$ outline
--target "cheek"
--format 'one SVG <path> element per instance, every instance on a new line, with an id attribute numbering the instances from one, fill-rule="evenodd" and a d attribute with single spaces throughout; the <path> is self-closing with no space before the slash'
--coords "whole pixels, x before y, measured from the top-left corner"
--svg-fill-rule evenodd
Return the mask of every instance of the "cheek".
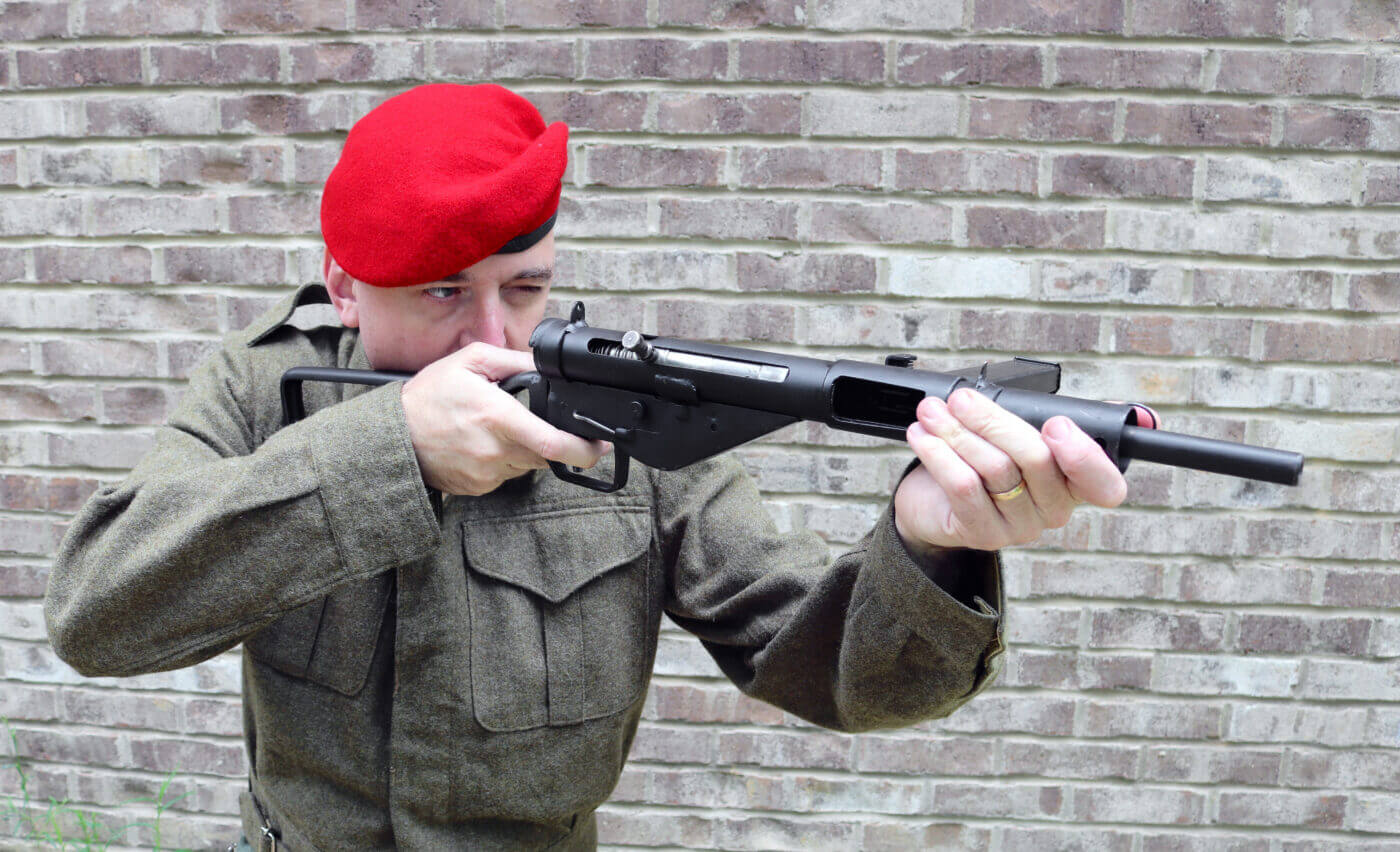
<path id="1" fill-rule="evenodd" d="M 529 350 L 528 341 L 535 328 L 544 317 L 546 304 L 543 298 L 534 305 L 521 309 L 511 311 L 506 320 L 505 329 L 508 347 L 513 349 Z"/>
<path id="2" fill-rule="evenodd" d="M 377 317 L 378 322 L 363 322 L 360 329 L 362 343 L 371 362 L 376 369 L 415 371 L 449 354 L 457 348 L 455 330 L 451 323 L 433 322 L 424 317 L 405 311 L 393 315 Z"/>
<path id="3" fill-rule="evenodd" d="M 422 366 L 447 356 L 460 349 L 460 328 L 457 323 L 423 323 L 402 329 L 397 344 L 401 352 Z"/>

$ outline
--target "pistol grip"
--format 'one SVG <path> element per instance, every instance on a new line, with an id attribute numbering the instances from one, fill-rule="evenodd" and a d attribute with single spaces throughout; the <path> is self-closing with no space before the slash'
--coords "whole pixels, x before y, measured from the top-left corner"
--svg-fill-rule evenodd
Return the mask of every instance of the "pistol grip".
<path id="1" fill-rule="evenodd" d="M 625 486 L 629 476 L 630 456 L 614 447 L 615 466 L 613 480 L 587 476 L 560 462 L 550 460 L 551 469 L 557 477 L 567 482 L 605 493 L 615 492 Z M 549 391 L 548 382 L 537 372 L 526 372 L 508 378 L 500 383 L 500 388 L 513 395 L 523 389 L 529 389 L 531 413 L 549 422 L 548 399 Z"/>

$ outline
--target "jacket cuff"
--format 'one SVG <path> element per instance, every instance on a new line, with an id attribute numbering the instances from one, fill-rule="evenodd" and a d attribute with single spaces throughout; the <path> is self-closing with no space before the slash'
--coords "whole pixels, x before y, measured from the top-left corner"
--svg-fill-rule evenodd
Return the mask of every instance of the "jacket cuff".
<path id="1" fill-rule="evenodd" d="M 369 391 L 324 410 L 305 420 L 307 439 L 319 481 L 319 489 L 341 561 L 348 575 L 366 576 L 409 562 L 434 549 L 440 542 L 442 533 L 425 487 L 408 431 L 401 400 L 402 383 L 396 382 Z"/>
<path id="2" fill-rule="evenodd" d="M 1003 635 L 1005 602 L 1001 574 L 1001 563 L 997 553 L 967 549 L 937 551 L 934 555 L 918 560 L 906 548 L 895 527 L 892 500 L 872 533 L 868 555 L 872 563 L 883 567 L 876 582 L 877 593 L 885 607 L 903 624 L 931 645 L 952 652 L 949 637 L 957 637 L 957 647 L 981 648 L 980 662 L 972 695 L 985 687 L 1001 670 L 1004 651 Z M 966 605 L 930 578 L 939 575 L 968 577 L 958 586 L 979 590 Z"/>
<path id="3" fill-rule="evenodd" d="M 936 610 L 949 610 L 953 616 L 960 611 L 979 620 L 968 625 L 981 623 L 981 619 L 999 619 L 1003 604 L 1000 563 L 996 553 L 969 549 L 947 549 L 932 551 L 928 556 L 918 557 L 912 554 L 901 539 L 894 522 L 894 511 L 892 501 L 875 527 L 869 547 L 872 560 L 890 568 L 880 586 L 883 599 L 916 632 L 926 632 L 920 628 L 931 624 L 946 625 L 944 618 L 929 618 Z M 952 591 L 969 590 L 966 601 L 960 600 Z"/>

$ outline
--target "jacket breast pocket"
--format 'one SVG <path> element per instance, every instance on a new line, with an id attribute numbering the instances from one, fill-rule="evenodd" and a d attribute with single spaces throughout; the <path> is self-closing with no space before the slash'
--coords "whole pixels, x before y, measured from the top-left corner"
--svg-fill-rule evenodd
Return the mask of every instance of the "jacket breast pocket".
<path id="1" fill-rule="evenodd" d="M 651 516 L 648 508 L 564 510 L 521 518 L 468 520 L 463 526 L 463 545 L 467 571 L 472 699 L 477 722 L 490 731 L 513 731 L 573 724 L 623 711 L 641 696 L 647 686 L 658 616 L 651 592 Z"/>
<path id="2" fill-rule="evenodd" d="M 286 613 L 266 627 L 246 639 L 245 646 L 254 659 L 287 675 L 312 682 L 348 696 L 356 695 L 365 685 L 387 607 L 393 581 L 393 572 L 385 572 L 370 578 L 341 584 L 332 593 Z"/>

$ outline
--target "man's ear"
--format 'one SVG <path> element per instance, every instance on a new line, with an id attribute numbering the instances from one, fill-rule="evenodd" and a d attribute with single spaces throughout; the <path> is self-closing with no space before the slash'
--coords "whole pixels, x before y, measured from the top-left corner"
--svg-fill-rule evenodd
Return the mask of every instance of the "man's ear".
<path id="1" fill-rule="evenodd" d="M 348 328 L 357 328 L 359 324 L 358 315 L 358 304 L 354 288 L 355 280 L 336 263 L 327 250 L 323 262 L 323 275 L 328 293 L 335 309 L 343 325 Z"/>

